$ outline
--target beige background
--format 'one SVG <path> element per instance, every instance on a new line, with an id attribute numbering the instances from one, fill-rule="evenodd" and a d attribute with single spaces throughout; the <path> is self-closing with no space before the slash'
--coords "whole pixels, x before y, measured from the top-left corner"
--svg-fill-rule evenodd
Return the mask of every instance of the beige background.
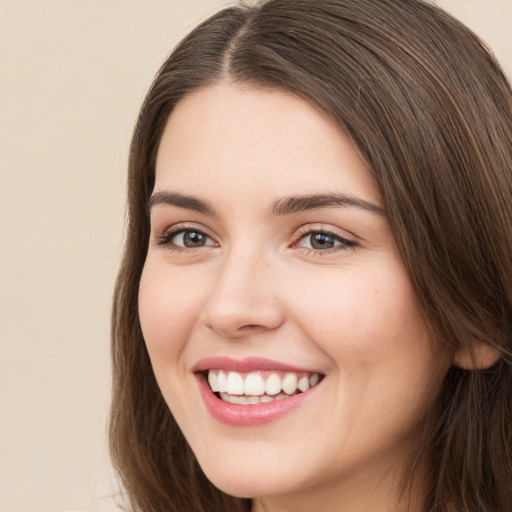
<path id="1" fill-rule="evenodd" d="M 190 28 L 227 2 L 220 0 L 96 0 L 0 0 L 0 317 L 0 512 L 49 512 L 77 510 L 112 510 L 101 497 L 109 492 L 109 465 L 105 439 L 109 394 L 109 321 L 110 299 L 122 242 L 126 157 L 130 134 L 143 96 L 165 55 Z M 439 4 L 456 14 L 482 36 L 495 51 L 510 76 L 512 72 L 512 0 L 438 0 Z"/>

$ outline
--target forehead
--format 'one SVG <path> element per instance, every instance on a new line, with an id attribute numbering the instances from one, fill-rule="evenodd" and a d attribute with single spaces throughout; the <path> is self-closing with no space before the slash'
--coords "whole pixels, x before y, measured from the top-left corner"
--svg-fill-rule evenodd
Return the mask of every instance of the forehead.
<path id="1" fill-rule="evenodd" d="M 252 87 L 222 84 L 195 91 L 178 103 L 169 119 L 162 138 L 157 157 L 155 190 L 177 189 L 186 192 L 192 187 L 199 193 L 220 193 L 223 189 L 228 195 L 235 189 L 248 189 L 254 194 L 262 193 L 278 195 L 322 191 L 335 191 L 359 196 L 366 200 L 379 203 L 380 198 L 369 171 L 351 142 L 332 121 L 307 102 L 293 94 L 278 89 L 257 89 Z"/>

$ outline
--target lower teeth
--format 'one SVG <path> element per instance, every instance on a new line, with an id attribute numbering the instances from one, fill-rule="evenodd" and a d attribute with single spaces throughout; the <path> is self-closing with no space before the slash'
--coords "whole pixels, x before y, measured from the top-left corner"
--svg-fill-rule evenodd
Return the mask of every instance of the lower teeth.
<path id="1" fill-rule="evenodd" d="M 237 395 L 230 395 L 230 394 L 221 392 L 217 394 L 223 401 L 234 404 L 245 405 L 249 405 L 272 402 L 272 401 L 285 399 L 295 395 L 291 395 L 284 393 L 280 393 L 274 396 L 265 395 L 259 396 Z"/>

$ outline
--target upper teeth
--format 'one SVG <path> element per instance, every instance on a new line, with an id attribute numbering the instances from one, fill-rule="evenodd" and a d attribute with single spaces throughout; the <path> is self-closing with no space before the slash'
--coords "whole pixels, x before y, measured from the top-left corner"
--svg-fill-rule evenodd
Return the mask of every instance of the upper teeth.
<path id="1" fill-rule="evenodd" d="M 213 392 L 226 393 L 233 395 L 238 395 L 261 396 L 266 395 L 271 396 L 278 395 L 282 391 L 290 396 L 298 391 L 304 392 L 315 385 L 319 382 L 319 373 L 273 372 L 266 372 L 266 378 L 261 372 L 241 373 L 233 371 L 215 370 L 208 370 L 208 382 Z"/>

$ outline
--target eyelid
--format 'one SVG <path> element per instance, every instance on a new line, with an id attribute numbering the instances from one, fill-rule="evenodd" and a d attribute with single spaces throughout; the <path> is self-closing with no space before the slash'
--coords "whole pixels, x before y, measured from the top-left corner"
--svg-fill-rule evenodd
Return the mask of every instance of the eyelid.
<path id="1" fill-rule="evenodd" d="M 191 222 L 180 222 L 167 227 L 154 235 L 154 240 L 157 246 L 172 247 L 176 250 L 193 250 L 195 251 L 199 248 L 192 248 L 177 246 L 171 243 L 171 239 L 181 232 L 188 231 L 193 231 L 204 235 L 211 239 L 214 243 L 203 246 L 204 247 L 211 247 L 214 245 L 218 246 L 219 244 L 214 234 L 212 234 L 210 230 L 199 224 Z"/>
<path id="2" fill-rule="evenodd" d="M 323 224 L 316 223 L 303 225 L 295 232 L 293 239 L 292 248 L 300 249 L 308 253 L 314 253 L 317 255 L 324 255 L 343 250 L 351 249 L 357 247 L 359 244 L 353 235 L 349 234 L 345 234 L 346 231 L 331 226 L 327 227 Z M 341 243 L 331 248 L 325 249 L 317 249 L 304 247 L 300 247 L 299 244 L 307 235 L 311 235 L 316 233 L 322 233 L 335 239 Z"/>
<path id="3" fill-rule="evenodd" d="M 307 234 L 320 232 L 334 236 L 343 240 L 349 241 L 353 243 L 357 243 L 356 239 L 357 237 L 349 232 L 340 228 L 335 227 L 331 225 L 327 225 L 322 223 L 309 223 L 311 224 L 306 224 L 297 229 L 293 236 L 294 239 L 298 239 L 302 237 Z"/>

